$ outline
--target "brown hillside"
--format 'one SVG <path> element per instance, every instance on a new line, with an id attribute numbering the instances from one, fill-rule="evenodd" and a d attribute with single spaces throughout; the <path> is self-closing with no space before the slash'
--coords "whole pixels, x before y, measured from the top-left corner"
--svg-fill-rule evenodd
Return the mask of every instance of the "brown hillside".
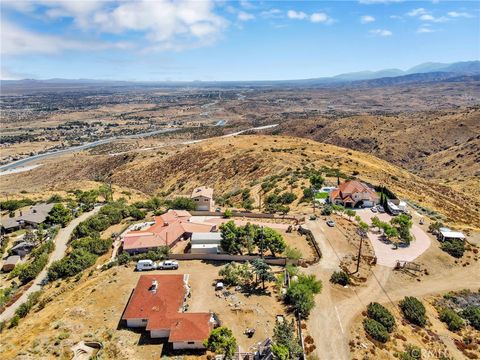
<path id="1" fill-rule="evenodd" d="M 257 189 L 257 184 L 268 176 L 286 173 L 293 170 L 311 167 L 318 169 L 322 167 L 336 168 L 348 175 L 354 174 L 359 178 L 372 184 L 385 184 L 400 196 L 446 215 L 452 221 L 463 226 L 480 228 L 480 199 L 478 192 L 472 191 L 469 196 L 446 185 L 441 185 L 424 179 L 372 155 L 309 140 L 289 137 L 265 136 L 238 136 L 227 138 L 219 138 L 191 145 L 175 148 L 165 148 L 160 152 L 151 152 L 131 153 L 117 156 L 80 154 L 56 159 L 30 172 L 2 177 L 2 188 L 17 192 L 23 189 L 40 190 L 45 188 L 62 190 L 66 184 L 83 180 L 111 180 L 117 185 L 138 190 L 148 194 L 187 194 L 196 186 L 203 184 L 213 186 L 217 195 L 247 187 Z"/>

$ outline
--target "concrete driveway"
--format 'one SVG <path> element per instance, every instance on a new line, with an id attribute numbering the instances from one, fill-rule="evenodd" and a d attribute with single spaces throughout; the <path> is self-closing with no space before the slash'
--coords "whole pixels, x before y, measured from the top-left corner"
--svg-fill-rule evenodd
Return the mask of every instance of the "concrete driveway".
<path id="1" fill-rule="evenodd" d="M 68 246 L 68 242 L 73 231 L 79 224 L 98 212 L 100 210 L 101 206 L 94 208 L 92 211 L 85 213 L 71 221 L 65 228 L 60 229 L 55 239 L 55 249 L 51 255 L 46 266 L 36 278 L 32 286 L 24 292 L 20 298 L 6 309 L 0 316 L 0 321 L 4 321 L 10 319 L 14 315 L 16 310 L 22 303 L 26 302 L 30 294 L 42 289 L 41 281 L 46 277 L 49 266 L 55 261 L 62 259 L 64 256 Z"/>
<path id="2" fill-rule="evenodd" d="M 411 242 L 410 246 L 402 248 L 394 249 L 392 244 L 387 244 L 380 240 L 380 232 L 369 231 L 368 236 L 374 249 L 378 264 L 389 267 L 394 267 L 397 261 L 413 261 L 428 249 L 431 244 L 431 240 L 429 236 L 418 224 L 414 222 L 411 232 L 415 240 Z M 371 218 L 377 216 L 382 221 L 389 222 L 392 218 L 391 216 L 385 213 L 374 213 L 369 209 L 363 209 L 355 211 L 362 220 L 371 226 Z"/>

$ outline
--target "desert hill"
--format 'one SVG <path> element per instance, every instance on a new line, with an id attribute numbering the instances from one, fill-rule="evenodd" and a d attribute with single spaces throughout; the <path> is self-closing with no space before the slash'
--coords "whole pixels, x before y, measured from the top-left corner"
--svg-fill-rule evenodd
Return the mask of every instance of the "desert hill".
<path id="1" fill-rule="evenodd" d="M 165 196 L 188 194 L 195 186 L 204 185 L 214 187 L 216 194 L 220 195 L 249 187 L 256 198 L 260 183 L 277 176 L 279 190 L 287 190 L 289 181 L 295 173 L 313 168 L 318 169 L 324 168 L 328 172 L 336 168 L 346 177 L 353 176 L 372 184 L 386 185 L 401 197 L 444 215 L 451 221 L 459 225 L 480 228 L 480 222 L 478 193 L 465 194 L 450 187 L 426 180 L 392 164 L 368 154 L 310 140 L 290 137 L 249 135 L 217 138 L 198 143 L 149 151 L 134 152 L 118 155 L 93 155 L 86 153 L 65 156 L 49 162 L 29 172 L 1 177 L 3 188 L 11 192 L 48 190 L 62 190 L 69 184 L 84 180 L 111 181 L 118 186 L 137 190 L 150 195 L 159 193 Z M 300 196 L 303 186 L 308 185 L 307 179 L 299 179 L 294 189 Z M 326 179 L 334 185 L 337 179 L 333 176 Z"/>
<path id="2" fill-rule="evenodd" d="M 471 108 L 459 111 L 439 112 L 420 112 L 409 114 L 383 116 L 366 115 L 347 117 L 336 119 L 322 118 L 298 121 L 294 120 L 284 123 L 278 132 L 286 134 L 311 138 L 318 141 L 358 150 L 372 154 L 425 177 L 456 184 L 457 188 L 471 192 L 471 185 L 479 187 L 480 165 L 479 149 L 480 129 L 480 108 Z"/>

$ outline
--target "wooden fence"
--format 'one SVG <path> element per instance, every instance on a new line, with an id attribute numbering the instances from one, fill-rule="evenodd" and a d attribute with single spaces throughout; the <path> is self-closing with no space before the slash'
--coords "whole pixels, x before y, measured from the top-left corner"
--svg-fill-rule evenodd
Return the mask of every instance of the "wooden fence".
<path id="1" fill-rule="evenodd" d="M 257 219 L 264 219 L 283 220 L 292 221 L 297 224 L 305 222 L 305 217 L 299 216 L 300 217 L 290 216 L 281 216 L 273 214 L 256 213 L 246 212 L 239 212 L 233 211 L 232 214 L 233 217 L 239 217 Z M 199 211 L 188 211 L 193 216 L 216 216 L 223 217 L 225 213 L 221 212 Z"/>
<path id="2" fill-rule="evenodd" d="M 260 258 L 260 256 L 248 255 L 241 255 L 219 254 L 198 254 L 187 253 L 183 254 L 170 254 L 168 259 L 181 260 L 195 260 L 218 261 L 224 262 L 229 261 L 238 261 L 236 262 L 252 261 L 255 259 Z M 284 266 L 288 263 L 295 263 L 295 261 L 282 257 L 264 257 L 264 259 L 267 264 L 274 265 Z"/>

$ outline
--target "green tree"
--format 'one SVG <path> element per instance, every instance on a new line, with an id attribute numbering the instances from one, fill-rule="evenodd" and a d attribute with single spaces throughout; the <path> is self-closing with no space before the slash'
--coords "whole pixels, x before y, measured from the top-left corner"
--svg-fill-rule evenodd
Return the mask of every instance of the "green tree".
<path id="1" fill-rule="evenodd" d="M 298 359 L 302 353 L 302 349 L 299 343 L 299 341 L 295 336 L 296 331 L 293 319 L 291 322 L 286 321 L 280 322 L 276 321 L 273 333 L 273 339 L 274 345 L 272 348 L 272 350 L 276 356 L 280 359 L 290 360 L 291 359 Z"/>
<path id="2" fill-rule="evenodd" d="M 258 226 L 250 223 L 248 222 L 245 226 L 237 228 L 237 236 L 240 243 L 243 248 L 246 248 L 248 253 L 250 254 L 254 251 L 255 245 L 255 240 L 258 229 Z"/>
<path id="3" fill-rule="evenodd" d="M 426 311 L 424 306 L 421 301 L 420 301 L 414 297 L 405 297 L 400 303 L 400 307 L 406 319 L 412 323 L 422 327 L 426 325 Z"/>
<path id="4" fill-rule="evenodd" d="M 98 192 L 98 194 L 103 197 L 105 202 L 113 201 L 113 193 L 111 188 L 112 187 L 107 184 L 103 184 L 99 187 Z"/>
<path id="5" fill-rule="evenodd" d="M 388 309 L 378 303 L 374 302 L 368 305 L 367 310 L 368 317 L 377 321 L 383 325 L 387 330 L 388 332 L 392 332 L 395 325 L 395 319 Z"/>
<path id="6" fill-rule="evenodd" d="M 271 270 L 271 268 L 265 261 L 265 260 L 257 258 L 252 261 L 253 273 L 254 273 L 256 278 L 256 283 L 261 280 L 263 290 L 265 290 L 265 282 L 270 282 L 275 281 L 275 277 Z"/>
<path id="7" fill-rule="evenodd" d="M 281 234 L 270 228 L 266 227 L 258 230 L 257 235 L 256 241 L 257 245 L 263 249 L 268 248 L 274 257 L 277 253 L 281 253 L 286 249 L 286 244 Z"/>
<path id="8" fill-rule="evenodd" d="M 331 282 L 335 284 L 341 284 L 339 285 L 345 286 L 349 284 L 350 282 L 350 278 L 348 274 L 344 271 L 336 271 L 331 275 L 330 282 Z"/>
<path id="9" fill-rule="evenodd" d="M 477 330 L 480 330 L 480 306 L 470 305 L 469 305 L 461 311 L 460 314 L 464 319 L 468 320 L 469 324 Z"/>
<path id="10" fill-rule="evenodd" d="M 212 330 L 208 338 L 204 343 L 204 344 L 207 349 L 216 353 L 224 354 L 224 359 L 233 359 L 237 348 L 237 343 L 232 331 L 225 327 L 219 327 Z"/>
<path id="11" fill-rule="evenodd" d="M 178 197 L 168 202 L 167 204 L 170 209 L 183 210 L 192 211 L 196 209 L 196 204 L 194 200 L 190 198 L 184 197 Z"/>
<path id="12" fill-rule="evenodd" d="M 315 306 L 313 293 L 310 290 L 307 285 L 296 282 L 288 288 L 285 298 L 286 302 L 290 305 L 292 310 L 297 313 L 303 318 L 307 318 L 310 312 L 313 308 Z"/>
<path id="13" fill-rule="evenodd" d="M 325 181 L 325 179 L 321 176 L 319 174 L 315 174 L 311 176 L 309 180 L 310 180 L 311 186 L 315 189 L 320 189 L 323 185 Z"/>
<path id="14" fill-rule="evenodd" d="M 240 264 L 234 262 L 230 262 L 223 267 L 219 272 L 219 276 L 221 276 L 225 284 L 234 286 L 241 285 L 245 285 L 251 278 L 252 274 L 249 263 L 247 262 Z"/>
<path id="15" fill-rule="evenodd" d="M 363 320 L 363 325 L 366 332 L 369 335 L 374 339 L 382 343 L 386 343 L 389 339 L 389 334 L 387 330 L 382 324 L 375 320 L 373 319 L 367 318 Z"/>
<path id="16" fill-rule="evenodd" d="M 219 228 L 221 233 L 221 249 L 230 254 L 235 254 L 237 253 L 242 254 L 241 247 L 237 237 L 238 231 L 237 227 L 233 221 L 228 221 L 227 223 L 221 224 Z"/>
<path id="17" fill-rule="evenodd" d="M 49 213 L 47 217 L 47 222 L 54 224 L 58 224 L 64 227 L 71 221 L 72 217 L 71 212 L 60 203 L 56 203 L 52 208 Z"/>
<path id="18" fill-rule="evenodd" d="M 344 210 L 345 214 L 349 217 L 350 221 L 352 217 L 356 215 L 354 214 L 356 214 L 354 210 L 350 209 L 345 209 L 345 212 Z"/>

